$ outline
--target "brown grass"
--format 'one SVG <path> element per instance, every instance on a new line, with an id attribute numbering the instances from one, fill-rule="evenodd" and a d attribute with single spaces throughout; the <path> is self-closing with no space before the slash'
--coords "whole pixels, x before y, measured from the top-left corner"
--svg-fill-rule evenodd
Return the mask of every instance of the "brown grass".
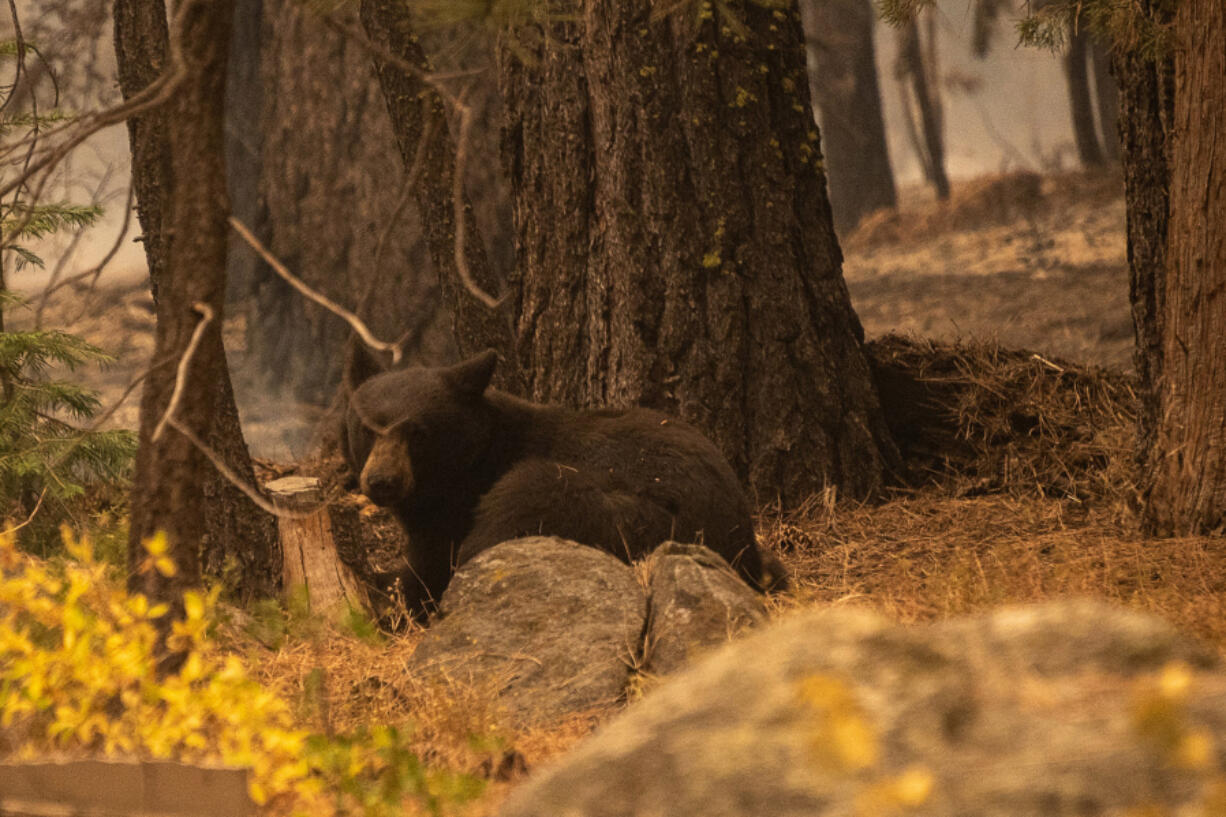
<path id="1" fill-rule="evenodd" d="M 858 602 L 908 623 L 976 612 L 1005 603 L 1031 602 L 1073 595 L 1098 597 L 1155 613 L 1226 650 L 1226 538 L 1210 537 L 1159 540 L 1142 537 L 1131 518 L 1072 501 L 1035 497 L 987 496 L 961 500 L 930 492 L 873 506 L 844 504 L 832 509 L 817 504 L 785 517 L 776 517 L 760 526 L 765 545 L 776 548 L 795 579 L 794 605 Z"/>
<path id="2" fill-rule="evenodd" d="M 845 248 L 853 252 L 876 246 L 912 243 L 927 240 L 934 235 L 969 231 L 990 226 L 1039 221 L 1051 213 L 1065 211 L 1076 204 L 1101 203 L 1120 197 L 1123 182 L 1118 174 L 1091 172 L 1069 172 L 1045 178 L 1031 171 L 1015 171 L 1002 174 L 991 174 L 955 183 L 948 201 L 905 202 L 898 210 L 883 209 L 865 217 L 845 241 Z"/>

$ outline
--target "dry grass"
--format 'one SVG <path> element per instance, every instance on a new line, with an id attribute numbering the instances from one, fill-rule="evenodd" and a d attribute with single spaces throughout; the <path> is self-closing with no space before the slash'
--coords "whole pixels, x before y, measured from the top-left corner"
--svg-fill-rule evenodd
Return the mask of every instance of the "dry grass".
<path id="1" fill-rule="evenodd" d="M 913 243 L 926 240 L 935 235 L 970 231 L 990 226 L 1041 221 L 1053 213 L 1066 211 L 1074 205 L 1099 204 L 1118 198 L 1122 193 L 1122 179 L 1116 174 L 1081 172 L 1064 173 L 1046 178 L 1030 171 L 1015 171 L 1002 174 L 991 174 L 955 183 L 948 201 L 903 202 L 903 206 L 895 210 L 884 209 L 865 217 L 846 240 L 846 248 L 853 252 L 875 246 Z"/>
<path id="2" fill-rule="evenodd" d="M 974 612 L 1005 603 L 1031 602 L 1072 595 L 1098 597 L 1155 613 L 1226 650 L 1226 540 L 1216 536 L 1159 540 L 1142 537 L 1129 517 L 1071 501 L 1036 497 L 989 496 L 966 499 L 941 496 L 933 492 L 896 499 L 876 507 L 844 505 L 831 509 L 816 504 L 795 514 L 763 521 L 760 530 L 765 544 L 777 549 L 795 579 L 794 605 L 860 602 L 908 623 Z"/>

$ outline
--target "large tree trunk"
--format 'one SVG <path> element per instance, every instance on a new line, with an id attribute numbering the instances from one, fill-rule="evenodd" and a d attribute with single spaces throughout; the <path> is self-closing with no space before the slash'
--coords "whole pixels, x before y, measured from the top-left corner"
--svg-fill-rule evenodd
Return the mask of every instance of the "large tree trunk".
<path id="1" fill-rule="evenodd" d="M 570 20 L 560 7 L 550 32 L 529 31 L 502 51 L 508 110 L 505 147 L 515 193 L 522 289 L 517 306 L 520 357 L 534 398 L 584 405 L 647 405 L 680 415 L 711 435 L 761 500 L 797 504 L 827 485 L 863 497 L 879 489 L 895 454 L 876 399 L 862 347 L 862 330 L 850 306 L 826 194 L 819 144 L 807 93 L 801 25 L 795 4 L 784 11 L 749 2 L 727 3 L 701 20 L 684 10 L 661 16 L 648 1 L 585 0 L 579 20 Z"/>
<path id="2" fill-rule="evenodd" d="M 1147 460 L 1149 493 L 1145 519 L 1154 532 L 1178 535 L 1212 532 L 1226 527 L 1226 230 L 1226 115 L 1226 10 L 1219 0 L 1182 0 L 1176 13 L 1175 32 L 1173 128 L 1170 133 L 1170 216 L 1161 312 L 1162 374 L 1158 381 L 1156 434 Z"/>
<path id="3" fill-rule="evenodd" d="M 1120 135 L 1125 183 L 1127 224 L 1127 251 L 1130 270 L 1130 297 L 1136 335 L 1135 367 L 1138 375 L 1140 400 L 1136 454 L 1142 504 L 1147 504 L 1150 485 L 1146 475 L 1153 472 L 1148 460 L 1153 451 L 1160 417 L 1159 388 L 1163 371 L 1163 339 L 1165 332 L 1165 279 L 1168 232 L 1170 172 L 1166 139 L 1173 117 L 1173 64 L 1168 58 L 1153 62 L 1135 53 L 1121 52 L 1115 56 L 1115 71 L 1120 86 Z M 1152 0 L 1146 0 L 1146 11 L 1152 12 Z"/>
<path id="4" fill-rule="evenodd" d="M 874 10 L 869 0 L 802 0 L 801 9 L 805 22 L 810 89 L 819 111 L 828 174 L 830 200 L 836 228 L 841 234 L 854 228 L 861 218 L 877 209 L 896 207 L 896 193 L 889 161 L 873 40 Z"/>
<path id="5" fill-rule="evenodd" d="M 458 149 L 472 154 L 472 143 L 457 145 L 451 136 L 443 100 L 437 88 L 423 79 L 432 69 L 415 32 L 409 10 L 402 0 L 361 0 L 361 19 L 368 35 L 377 48 L 374 64 L 405 172 L 416 176 L 413 194 L 422 219 L 429 252 L 453 320 L 454 335 L 461 355 L 467 356 L 492 347 L 501 352 L 506 363 L 498 371 L 497 386 L 517 392 L 523 388 L 515 364 L 513 337 L 506 304 L 495 308 L 483 303 L 474 290 L 496 299 L 503 295 L 504 284 L 492 267 L 468 197 L 461 189 L 458 223 L 455 180 Z M 470 281 L 464 283 L 458 255 L 462 257 Z M 463 235 L 457 238 L 457 227 L 463 227 Z"/>
<path id="6" fill-rule="evenodd" d="M 250 45 L 259 47 L 261 102 L 256 111 L 238 104 L 230 109 L 229 129 L 236 134 L 258 133 L 242 143 L 258 147 L 258 194 L 253 206 L 246 197 L 237 200 L 256 222 L 257 235 L 296 276 L 335 301 L 357 312 L 382 340 L 405 340 L 406 354 L 424 363 L 442 363 L 455 355 L 431 264 L 377 82 L 370 68 L 370 52 L 352 36 L 329 27 L 312 6 L 293 0 L 263 0 L 260 38 Z M 286 388 L 297 397 L 320 405 L 328 402 L 339 382 L 344 349 L 351 330 L 339 317 L 302 297 L 243 246 L 233 268 L 248 277 L 231 289 L 245 303 L 248 317 L 248 361 L 266 377 L 269 386 Z M 357 24 L 355 10 L 333 12 L 346 24 Z"/>
<path id="7" fill-rule="evenodd" d="M 191 75 L 166 109 L 153 111 L 129 123 L 134 184 L 157 316 L 156 345 L 141 402 L 140 444 L 133 486 L 128 563 L 135 567 L 143 557 L 141 542 L 160 530 L 166 530 L 180 569 L 177 577 L 166 579 L 153 572 L 133 578 L 135 586 L 160 599 L 178 600 L 180 589 L 200 581 L 201 556 L 215 574 L 229 558 L 234 560 L 242 595 L 267 595 L 276 590 L 278 555 L 274 522 L 219 473 L 184 435 L 169 427 L 155 443 L 151 432 L 166 411 L 180 359 L 200 318 L 193 304 L 204 302 L 217 312 L 190 364 L 188 386 L 176 416 L 252 486 L 255 480 L 234 403 L 221 337 L 227 211 L 220 104 L 224 88 L 225 44 L 195 42 L 229 33 L 228 4 L 201 7 L 192 8 L 184 34 Z M 125 98 L 151 83 L 165 64 L 169 35 L 162 0 L 115 0 L 115 51 Z"/>
<path id="8" fill-rule="evenodd" d="M 278 560 L 274 522 L 218 473 L 188 437 L 169 426 L 156 442 L 151 436 L 166 412 L 180 361 L 200 317 L 193 305 L 203 302 L 216 312 L 189 366 L 186 386 L 175 416 L 188 430 L 220 454 L 232 470 L 253 484 L 254 476 L 237 420 L 221 338 L 227 213 L 222 134 L 226 50 L 231 22 L 231 3 L 195 3 L 186 14 L 182 46 L 190 75 L 163 112 L 155 111 L 130 124 L 134 182 L 157 310 L 154 363 L 145 382 L 130 524 L 129 564 L 134 567 L 143 560 L 142 541 L 165 530 L 179 571 L 173 578 L 150 572 L 132 576 L 132 585 L 152 597 L 178 603 L 182 589 L 200 581 L 201 555 L 215 568 L 228 556 L 237 559 L 244 594 L 266 594 L 275 589 Z M 144 88 L 165 65 L 169 40 L 163 0 L 115 0 L 115 38 L 122 90 L 126 98 Z"/>
<path id="9" fill-rule="evenodd" d="M 1105 163 L 1095 125 L 1095 107 L 1092 101 L 1089 82 L 1088 63 L 1090 47 L 1090 38 L 1086 32 L 1079 30 L 1071 32 L 1068 47 L 1064 57 L 1064 64 L 1075 143 L 1081 163 L 1086 167 L 1097 167 Z"/>

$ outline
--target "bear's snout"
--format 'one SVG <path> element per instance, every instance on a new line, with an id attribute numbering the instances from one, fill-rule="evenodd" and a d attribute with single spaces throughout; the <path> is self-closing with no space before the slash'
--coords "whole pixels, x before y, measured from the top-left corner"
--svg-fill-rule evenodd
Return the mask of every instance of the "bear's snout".
<path id="1" fill-rule="evenodd" d="M 375 504 L 386 507 L 394 505 L 410 496 L 414 486 L 406 447 L 399 441 L 393 438 L 382 437 L 377 439 L 360 475 L 360 489 Z"/>
<path id="2" fill-rule="evenodd" d="M 392 506 L 402 494 L 399 481 L 394 474 L 378 473 L 371 475 L 364 471 L 361 482 L 361 490 L 374 504 L 381 506 Z"/>

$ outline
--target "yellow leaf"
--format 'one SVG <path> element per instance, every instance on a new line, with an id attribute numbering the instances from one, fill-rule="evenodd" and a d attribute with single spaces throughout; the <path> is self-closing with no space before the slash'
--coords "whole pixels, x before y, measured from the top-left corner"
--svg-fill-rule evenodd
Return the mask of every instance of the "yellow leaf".
<path id="1" fill-rule="evenodd" d="M 143 546 L 148 553 L 155 558 L 166 554 L 169 546 L 165 531 L 158 531 L 151 537 L 143 541 Z"/>
<path id="2" fill-rule="evenodd" d="M 177 571 L 177 567 L 173 560 L 168 557 L 156 557 L 153 563 L 156 570 L 162 575 L 166 577 L 172 577 L 176 575 Z"/>
<path id="3" fill-rule="evenodd" d="M 184 606 L 186 617 L 188 621 L 198 621 L 203 618 L 205 609 L 204 600 L 198 592 L 194 591 L 188 591 L 184 593 Z"/>

